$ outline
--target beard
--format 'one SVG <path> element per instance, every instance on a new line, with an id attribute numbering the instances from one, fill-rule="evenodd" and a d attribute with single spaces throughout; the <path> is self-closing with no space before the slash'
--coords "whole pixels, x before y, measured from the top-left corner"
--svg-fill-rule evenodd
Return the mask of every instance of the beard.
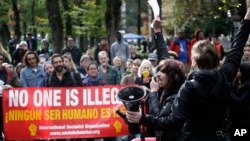
<path id="1" fill-rule="evenodd" d="M 121 42 L 122 38 L 121 37 L 116 39 L 118 40 L 116 41 Z"/>
<path id="2" fill-rule="evenodd" d="M 54 68 L 56 72 L 62 72 L 64 68 L 65 67 L 60 65 Z"/>

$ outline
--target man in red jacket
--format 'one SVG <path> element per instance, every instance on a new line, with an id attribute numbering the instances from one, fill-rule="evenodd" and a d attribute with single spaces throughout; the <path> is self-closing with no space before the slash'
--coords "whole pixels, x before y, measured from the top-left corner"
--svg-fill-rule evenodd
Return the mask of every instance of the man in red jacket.
<path id="1" fill-rule="evenodd" d="M 185 69 L 187 74 L 188 73 L 190 68 L 191 62 L 191 48 L 192 48 L 188 39 L 186 39 L 186 34 L 184 30 L 183 30 L 179 32 L 178 37 L 174 39 L 170 45 L 170 50 L 176 52 L 178 56 L 178 60 L 184 63 L 186 69 Z"/>

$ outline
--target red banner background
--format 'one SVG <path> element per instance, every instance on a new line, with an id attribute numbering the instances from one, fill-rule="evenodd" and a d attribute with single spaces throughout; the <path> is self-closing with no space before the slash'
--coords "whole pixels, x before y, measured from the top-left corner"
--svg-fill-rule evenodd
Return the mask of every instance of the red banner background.
<path id="1" fill-rule="evenodd" d="M 123 119 L 118 116 L 115 112 L 119 107 L 124 113 L 125 109 L 124 104 L 116 99 L 116 95 L 121 86 L 100 86 L 98 87 L 56 88 L 18 88 L 6 90 L 3 93 L 4 128 L 5 138 L 8 140 L 21 140 L 44 139 L 69 138 L 92 138 L 116 136 L 128 134 L 128 129 Z"/>

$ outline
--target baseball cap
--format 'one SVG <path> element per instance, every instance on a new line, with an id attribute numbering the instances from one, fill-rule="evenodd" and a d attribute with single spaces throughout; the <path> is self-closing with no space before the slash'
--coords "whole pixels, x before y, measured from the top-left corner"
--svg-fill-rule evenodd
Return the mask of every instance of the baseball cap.
<path id="1" fill-rule="evenodd" d="M 158 59 L 158 55 L 154 53 L 150 53 L 148 56 L 148 60 L 152 60 L 157 61 Z"/>

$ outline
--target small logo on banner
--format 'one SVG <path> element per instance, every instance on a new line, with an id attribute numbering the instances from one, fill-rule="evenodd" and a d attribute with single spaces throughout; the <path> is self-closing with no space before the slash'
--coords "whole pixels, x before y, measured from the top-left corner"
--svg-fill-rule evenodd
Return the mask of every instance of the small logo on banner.
<path id="1" fill-rule="evenodd" d="M 117 120 L 114 124 L 115 129 L 116 133 L 120 133 L 121 132 L 122 124 L 118 121 Z"/>
<path id="2" fill-rule="evenodd" d="M 29 129 L 31 137 L 32 136 L 36 136 L 37 128 L 37 126 L 36 125 L 32 123 L 31 125 L 30 123 Z"/>

